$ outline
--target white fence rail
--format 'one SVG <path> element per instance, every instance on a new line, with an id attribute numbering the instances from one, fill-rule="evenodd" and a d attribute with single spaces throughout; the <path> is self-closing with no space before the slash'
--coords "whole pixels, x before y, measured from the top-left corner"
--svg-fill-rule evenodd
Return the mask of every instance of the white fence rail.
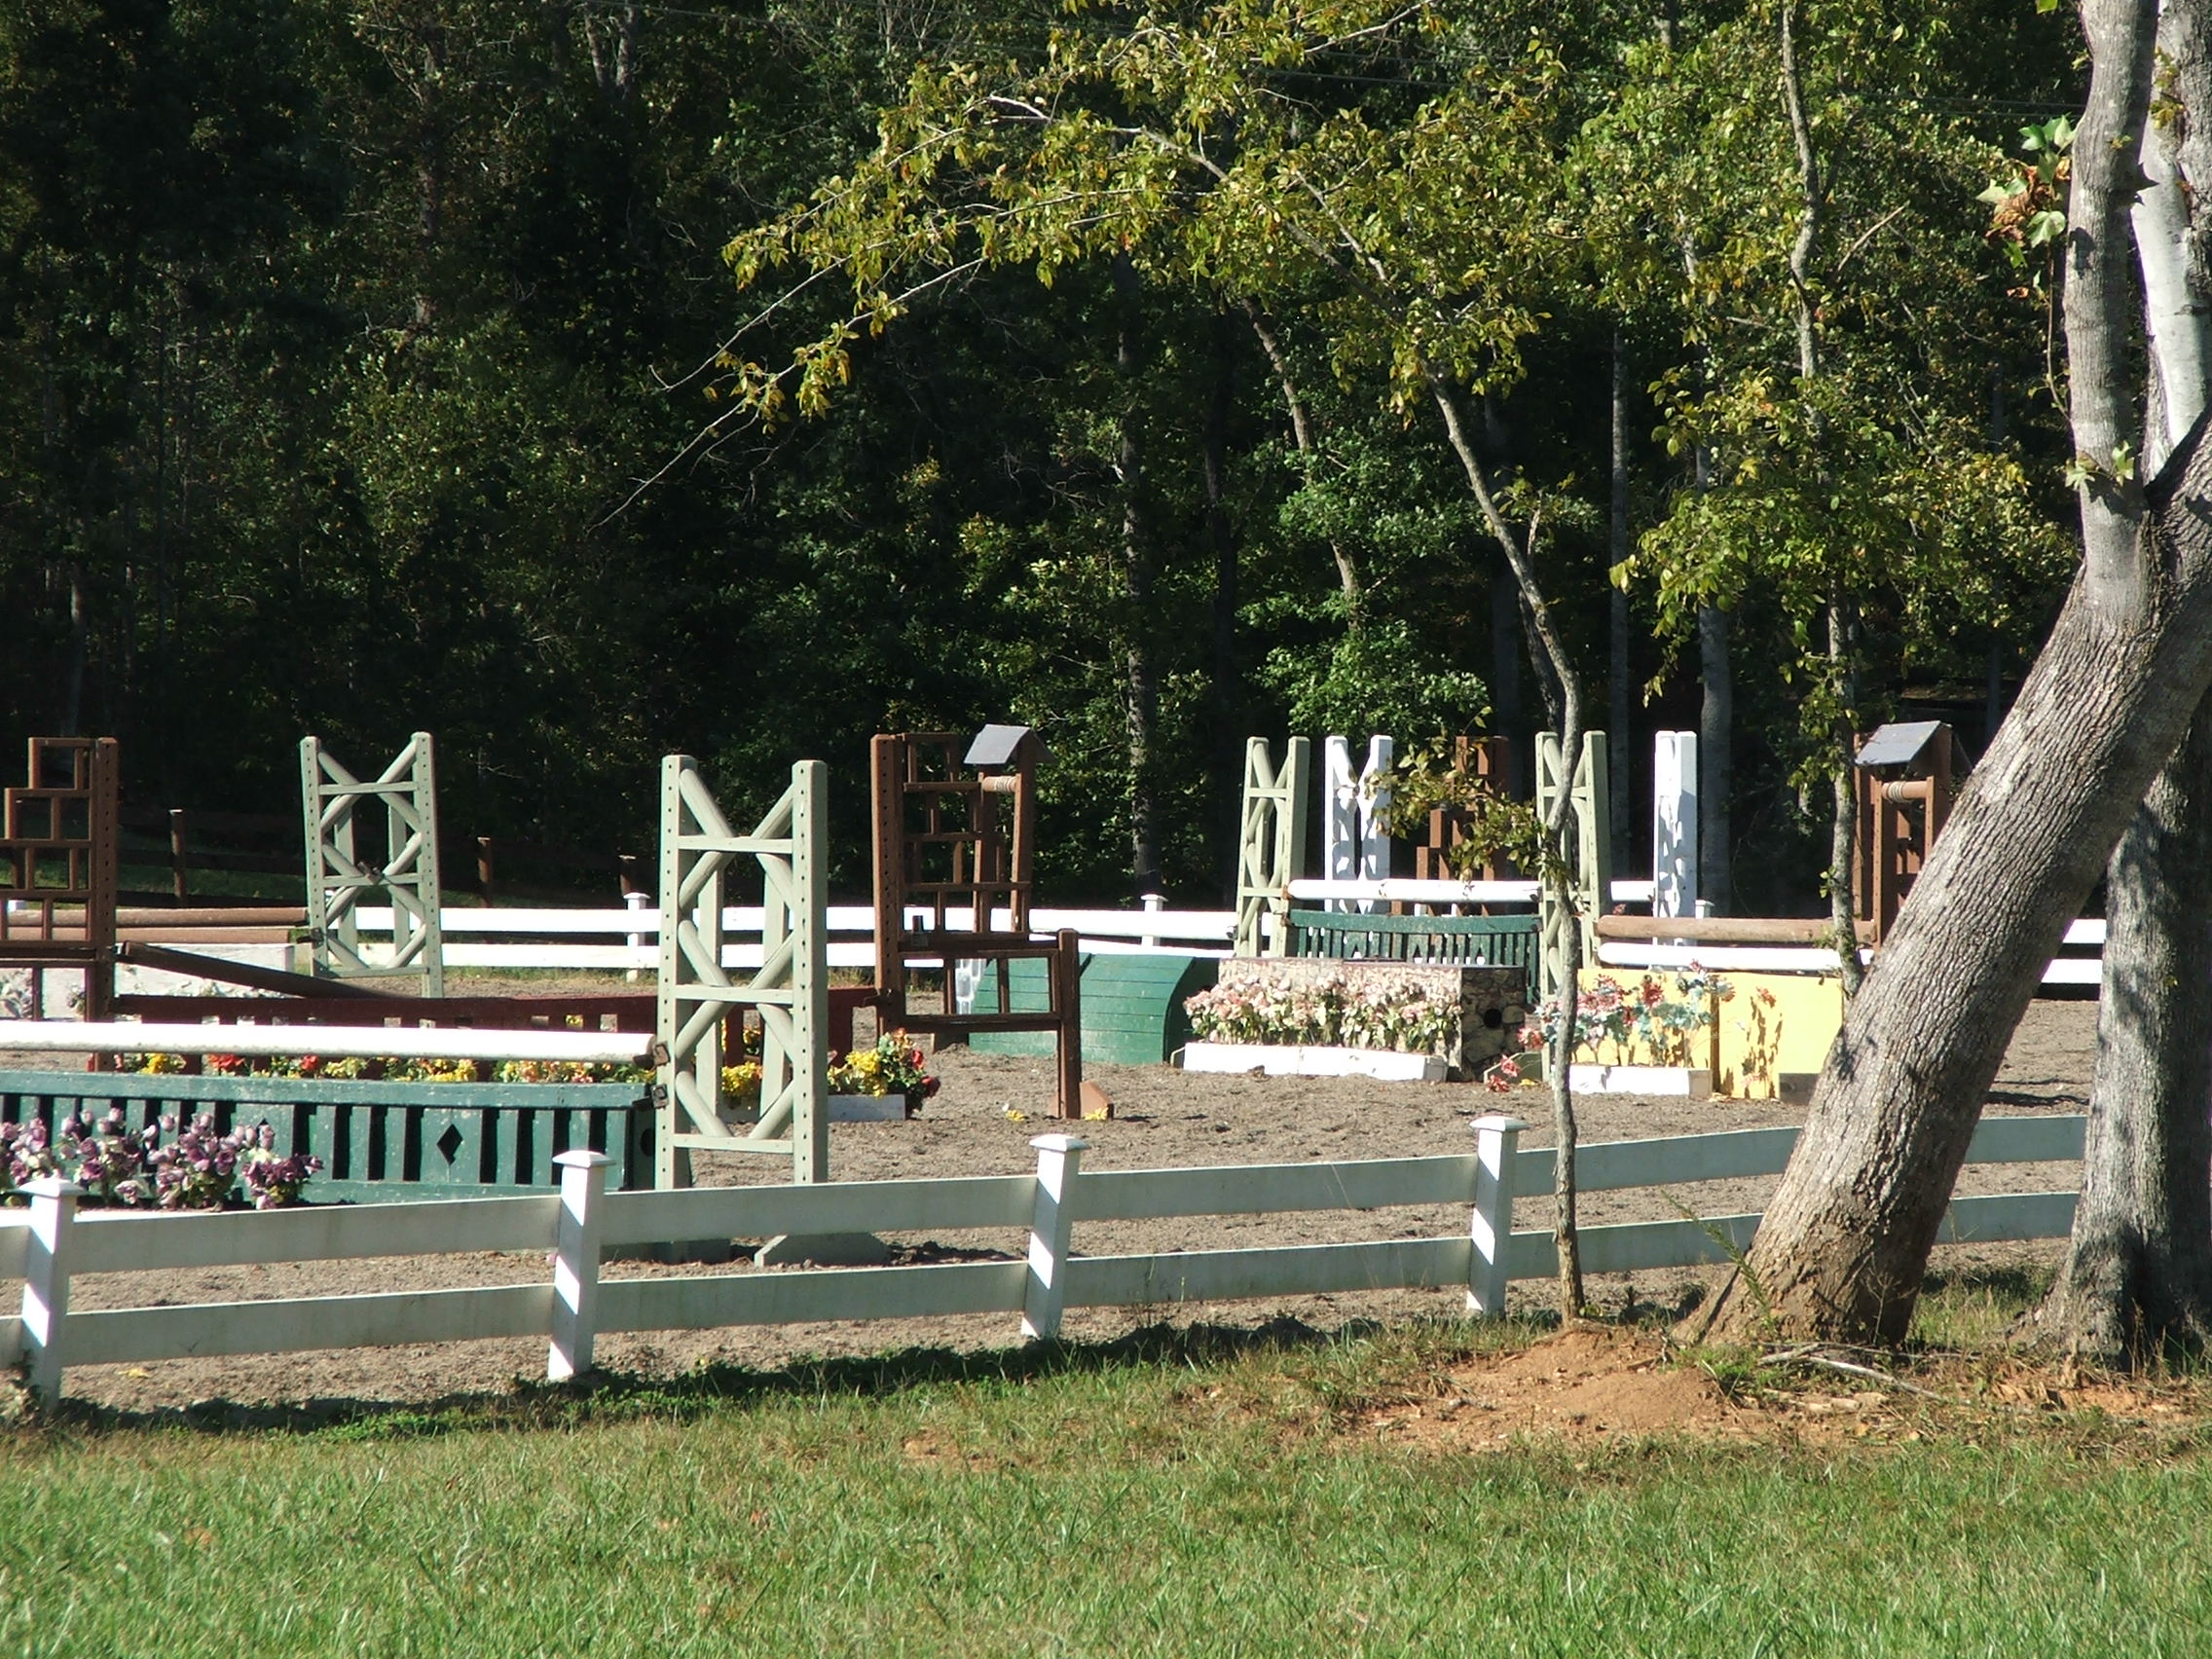
<path id="1" fill-rule="evenodd" d="M 1017 1312 L 1027 1337 L 1054 1336 L 1064 1309 L 1461 1285 L 1475 1313 L 1499 1313 L 1508 1280 L 1548 1277 L 1555 1269 L 1550 1232 L 1512 1232 L 1514 1193 L 1549 1188 L 1553 1154 L 1518 1148 L 1518 1120 L 1479 1119 L 1473 1154 L 1382 1161 L 1085 1173 L 1080 1138 L 1041 1135 L 1037 1172 L 1013 1176 L 613 1194 L 605 1191 L 605 1154 L 566 1152 L 561 1195 L 206 1216 L 79 1215 L 77 1189 L 54 1180 L 33 1183 L 29 1211 L 0 1215 L 0 1277 L 23 1280 L 20 1316 L 0 1319 L 0 1364 L 26 1360 L 33 1388 L 55 1399 L 66 1366 L 498 1337 L 546 1337 L 551 1377 L 588 1370 L 598 1333 Z M 70 1311 L 71 1279 L 83 1274 L 470 1251 L 553 1249 L 553 1280 L 494 1287 Z M 1026 1257 L 1009 1261 L 601 1280 L 604 1247 L 703 1238 L 1026 1228 Z M 1083 1257 L 1071 1247 L 1075 1225 L 1104 1221 L 1447 1204 L 1468 1208 L 1469 1229 L 1452 1236 L 1267 1248 Z M 1579 1167 L 1585 1193 L 1778 1174 L 1798 1131 L 1773 1128 L 1586 1147 Z M 1714 1263 L 1750 1242 L 1758 1215 L 1586 1227 L 1580 1234 L 1585 1270 L 1600 1272 Z M 1973 1242 L 2064 1236 L 2078 1195 L 2057 1191 L 1953 1199 L 1941 1241 Z M 2081 1157 L 2083 1118 L 1986 1119 L 1968 1155 L 1970 1163 L 2067 1161 Z"/>
<path id="2" fill-rule="evenodd" d="M 445 962 L 452 967 L 650 972 L 658 967 L 658 913 L 654 909 L 448 908 L 441 912 Z M 1083 936 L 1084 950 L 1107 953 L 1164 948 L 1197 955 L 1226 956 L 1235 926 L 1232 911 L 1116 910 L 1041 908 L 1031 911 L 1031 929 L 1044 934 L 1071 928 Z M 829 964 L 834 968 L 873 967 L 873 909 L 866 905 L 831 905 L 827 909 Z M 722 964 L 729 969 L 756 969 L 761 963 L 759 907 L 732 907 L 724 911 L 725 945 Z M 358 915 L 364 934 L 385 936 L 367 954 L 389 947 L 390 910 L 363 908 Z M 955 927 L 972 925 L 973 911 L 953 910 L 947 918 Z M 999 910 L 993 924 L 1002 929 L 1012 924 L 1007 911 Z M 929 913 L 914 911 L 916 926 Z"/>

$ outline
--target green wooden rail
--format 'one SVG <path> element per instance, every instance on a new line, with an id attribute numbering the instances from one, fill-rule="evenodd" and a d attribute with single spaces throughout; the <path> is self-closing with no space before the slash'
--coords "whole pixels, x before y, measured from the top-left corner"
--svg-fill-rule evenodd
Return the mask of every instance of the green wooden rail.
<path id="1" fill-rule="evenodd" d="M 1532 915 L 1499 916 L 1401 916 L 1292 908 L 1289 914 L 1293 957 L 1321 959 L 1400 961 L 1452 966 L 1491 965 L 1533 970 L 1536 955 L 1537 918 Z"/>
<path id="2" fill-rule="evenodd" d="M 638 1084 L 464 1084 L 0 1070 L 0 1122 L 44 1121 L 50 1131 L 74 1110 L 95 1120 L 120 1104 L 132 1131 L 156 1124 L 166 1115 L 186 1121 L 203 1111 L 214 1115 L 219 1132 L 270 1123 L 277 1155 L 313 1154 L 326 1163 L 304 1190 L 308 1201 L 377 1201 L 558 1191 L 561 1177 L 554 1155 L 574 1148 L 608 1153 L 613 1187 L 629 1191 L 651 1186 L 653 1111 Z"/>

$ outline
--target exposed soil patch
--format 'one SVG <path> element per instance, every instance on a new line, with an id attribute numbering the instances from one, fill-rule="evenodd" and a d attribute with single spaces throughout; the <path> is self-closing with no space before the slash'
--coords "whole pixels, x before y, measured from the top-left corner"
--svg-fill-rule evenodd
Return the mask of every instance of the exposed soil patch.
<path id="1" fill-rule="evenodd" d="M 2202 1380 L 2080 1376 L 2068 1367 L 1952 1354 L 1918 1358 L 1891 1373 L 1849 1359 L 1794 1353 L 1729 1365 L 1726 1386 L 1706 1365 L 1644 1331 L 1593 1325 L 1569 1330 L 1521 1350 L 1467 1359 L 1415 1382 L 1416 1394 L 1356 1414 L 1346 1432 L 1417 1453 L 1478 1454 L 1502 1450 L 1530 1439 L 1598 1445 L 1665 1435 L 1703 1441 L 1910 1444 L 1936 1432 L 2073 1434 L 2102 1454 L 2154 1456 L 2201 1445 L 2212 1429 L 2212 1389 Z"/>
<path id="2" fill-rule="evenodd" d="M 1658 1341 L 1633 1332 L 1596 1327 L 1570 1330 L 1519 1352 L 1465 1361 L 1438 1377 L 1436 1398 L 1376 1409 L 1358 1422 L 1359 1429 L 1413 1448 L 1472 1452 L 1500 1449 L 1532 1435 L 1597 1440 L 1669 1433 L 1738 1436 L 1753 1431 L 1756 1414 L 1738 1409 L 1705 1370 L 1673 1363 Z"/>

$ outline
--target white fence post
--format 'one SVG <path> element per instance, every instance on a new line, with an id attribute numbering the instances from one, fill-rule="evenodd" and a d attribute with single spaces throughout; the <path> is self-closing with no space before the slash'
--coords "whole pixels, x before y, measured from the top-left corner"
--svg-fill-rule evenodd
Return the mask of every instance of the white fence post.
<path id="1" fill-rule="evenodd" d="M 1165 894 L 1148 893 L 1141 897 L 1141 907 L 1146 913 L 1156 914 L 1165 911 L 1167 902 Z M 1156 949 L 1161 947 L 1161 935 L 1145 935 L 1140 938 L 1140 944 L 1149 949 Z"/>
<path id="2" fill-rule="evenodd" d="M 28 1350 L 28 1383 L 37 1396 L 51 1406 L 60 1397 L 64 1364 L 62 1338 L 69 1301 L 69 1262 L 71 1238 L 82 1186 L 54 1177 L 33 1180 L 24 1189 L 32 1200 L 21 1304 L 21 1334 Z"/>
<path id="3" fill-rule="evenodd" d="M 1655 734 L 1653 776 L 1653 868 L 1652 909 L 1655 916 L 1687 916 L 1697 914 L 1700 848 L 1698 734 L 1690 731 L 1661 731 Z"/>
<path id="4" fill-rule="evenodd" d="M 1359 785 L 1359 879 L 1382 880 L 1391 877 L 1391 838 L 1387 826 L 1392 792 L 1385 783 L 1378 787 L 1378 780 L 1390 769 L 1394 759 L 1394 740 L 1385 734 L 1372 735 Z M 1382 908 L 1376 902 L 1358 903 L 1357 909 L 1372 912 Z"/>
<path id="5" fill-rule="evenodd" d="M 1321 801 L 1321 820 L 1324 876 L 1333 881 L 1357 879 L 1359 817 L 1358 783 L 1352 772 L 1347 741 L 1340 736 L 1329 736 L 1324 741 L 1324 786 Z M 1355 906 L 1345 902 L 1332 900 L 1324 908 L 1347 911 Z"/>
<path id="6" fill-rule="evenodd" d="M 1065 1305 L 1067 1270 L 1073 1216 L 1069 1201 L 1088 1141 L 1073 1135 L 1058 1133 L 1037 1136 L 1029 1142 L 1039 1155 L 1021 1334 L 1027 1340 L 1047 1340 L 1057 1336 Z"/>
<path id="7" fill-rule="evenodd" d="M 1477 1167 L 1472 1212 L 1468 1312 L 1485 1317 L 1500 1317 L 1504 1314 L 1508 1278 L 1507 1251 L 1512 1234 L 1512 1215 L 1519 1134 L 1530 1125 L 1514 1117 L 1493 1114 L 1477 1119 L 1471 1125 L 1477 1140 Z"/>
<path id="8" fill-rule="evenodd" d="M 573 1149 L 557 1155 L 553 1161 L 561 1167 L 561 1206 L 557 1227 L 554 1269 L 554 1298 L 546 1376 L 555 1382 L 573 1378 L 592 1369 L 596 1335 L 600 1247 L 608 1154 Z"/>
<path id="9" fill-rule="evenodd" d="M 654 909 L 654 896 L 642 890 L 632 890 L 623 894 L 625 908 L 634 914 Z M 643 947 L 645 941 L 643 933 L 634 933 L 626 936 L 626 943 L 633 951 Z M 643 971 L 634 965 L 626 971 L 626 981 L 632 983 L 642 982 Z"/>

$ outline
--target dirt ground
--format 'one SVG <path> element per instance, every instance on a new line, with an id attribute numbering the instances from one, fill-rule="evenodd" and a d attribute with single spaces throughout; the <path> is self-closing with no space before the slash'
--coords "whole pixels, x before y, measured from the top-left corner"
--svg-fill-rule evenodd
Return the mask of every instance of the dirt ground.
<path id="1" fill-rule="evenodd" d="M 1085 1123 L 1088 1168 L 1112 1169 L 1426 1156 L 1465 1149 L 1473 1116 L 1521 1103 L 1466 1085 L 1383 1084 L 1361 1079 L 1270 1079 L 1182 1073 L 1169 1067 L 1096 1067 L 1088 1073 L 1115 1103 L 1112 1121 Z M 155 1410 L 211 1399 L 251 1402 L 422 1400 L 502 1388 L 515 1378 L 542 1375 L 543 1342 L 499 1341 L 338 1352 L 72 1368 L 69 1394 L 113 1407 Z M 936 1058 L 943 1088 L 916 1121 L 835 1125 L 831 1164 L 838 1180 L 1023 1172 L 1035 1166 L 1029 1137 L 1065 1126 L 1050 1119 L 1050 1062 L 947 1050 Z M 74 1282 L 73 1306 L 88 1309 L 539 1281 L 547 1270 L 537 1256 L 488 1253 L 278 1267 L 88 1276 Z M 860 1326 L 827 1324 L 608 1337 L 598 1351 L 605 1366 L 642 1374 L 679 1373 L 710 1361 L 767 1367 L 799 1355 L 866 1353 L 911 1345 L 981 1348 L 1014 1341 L 1014 1320 L 996 1314 Z M 1456 1234 L 1467 1225 L 1463 1208 L 1407 1209 L 1085 1225 L 1076 1247 L 1091 1254 L 1291 1244 Z M 1988 1099 L 1999 1114 L 2065 1113 L 2083 1107 L 2096 1011 L 2091 1002 L 2033 1003 Z M 1584 1144 L 1786 1124 L 1802 1116 L 1777 1104 L 1589 1098 L 1579 1105 Z M 1208 1305 L 1188 1311 L 1214 1324 L 1255 1324 L 1287 1316 L 1326 1330 L 1355 1319 L 1446 1315 L 1461 1306 L 1458 1292 L 1411 1290 Z M 1649 1191 L 1589 1196 L 1582 1214 L 1589 1224 L 1672 1217 L 1672 1198 L 1711 1215 L 1761 1208 L 1772 1180 L 1707 1182 L 1663 1196 Z M 1024 1238 L 1006 1231 L 890 1240 L 903 1260 L 1020 1256 Z M 1993 1165 L 1967 1170 L 1962 1194 L 2071 1188 L 2077 1165 Z M 1169 1309 L 1073 1311 L 1064 1332 L 1075 1340 L 1108 1338 L 1177 1313 Z M 774 1181 L 782 1166 L 771 1159 L 709 1158 L 698 1171 L 703 1185 Z M 1948 1250 L 1947 1262 L 2049 1259 L 2056 1243 Z M 1697 1274 L 1676 1271 L 1633 1275 L 1639 1297 L 1667 1298 Z M 609 1263 L 608 1276 L 756 1271 L 739 1266 L 674 1268 L 645 1263 Z M 1632 1275 L 1600 1275 L 1591 1288 L 1601 1305 L 1621 1301 Z M 1547 1115 L 1547 1097 L 1532 1090 L 1521 1110 L 1533 1121 Z M 1522 1227 L 1534 1225 L 1544 1201 L 1523 1198 Z M 1515 1291 L 1542 1304 L 1549 1287 L 1530 1284 Z M 1540 1121 L 1525 1144 L 1548 1143 Z"/>

